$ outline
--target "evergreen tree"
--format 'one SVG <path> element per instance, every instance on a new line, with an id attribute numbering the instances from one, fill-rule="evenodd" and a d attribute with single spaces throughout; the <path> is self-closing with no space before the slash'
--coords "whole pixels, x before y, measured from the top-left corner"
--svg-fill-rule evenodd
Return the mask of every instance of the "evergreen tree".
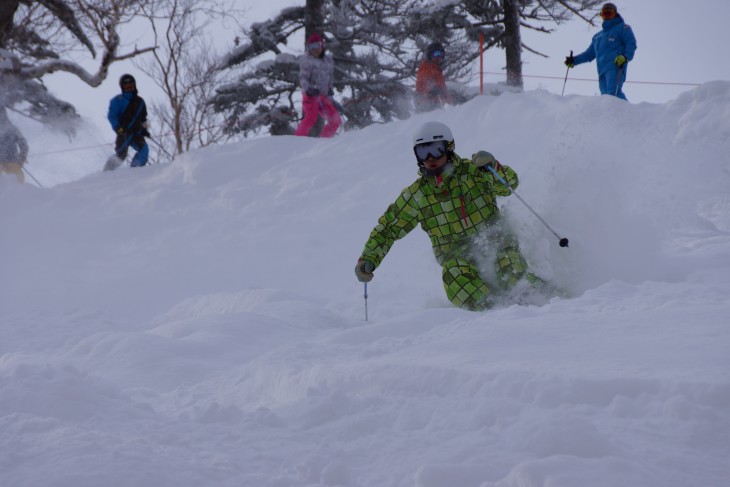
<path id="1" fill-rule="evenodd" d="M 218 87 L 210 101 L 215 110 L 227 114 L 227 130 L 247 134 L 276 129 L 276 133 L 290 133 L 298 118 L 298 54 L 283 53 L 282 49 L 294 38 L 301 39 L 315 31 L 323 35 L 335 62 L 335 90 L 342 103 L 347 129 L 408 117 L 412 110 L 412 89 L 418 64 L 423 56 L 423 49 L 434 40 L 446 45 L 447 55 L 443 68 L 455 101 L 462 102 L 474 95 L 467 90 L 459 90 L 460 84 L 471 80 L 475 60 L 479 57 L 478 42 L 482 35 L 487 49 L 497 47 L 506 48 L 509 84 L 522 87 L 521 50 L 526 49 L 539 53 L 521 42 L 519 30 L 522 25 L 548 34 L 551 30 L 541 25 L 546 21 L 560 23 L 576 13 L 587 21 L 579 12 L 600 3 L 596 0 L 474 0 L 426 3 L 420 0 L 308 0 L 306 6 L 283 9 L 275 18 L 252 25 L 220 65 L 232 77 L 227 83 Z"/>
<path id="2" fill-rule="evenodd" d="M 298 54 L 282 53 L 282 46 L 288 45 L 294 35 L 300 40 L 308 33 L 316 31 L 322 34 L 335 62 L 335 90 L 343 108 L 347 128 L 362 127 L 370 124 L 409 117 L 412 107 L 412 88 L 418 63 L 422 57 L 422 50 L 435 39 L 449 46 L 449 61 L 444 68 L 447 79 L 462 80 L 469 69 L 469 39 L 464 31 L 469 25 L 461 14 L 455 13 L 451 7 L 425 8 L 417 6 L 423 2 L 396 0 L 310 0 L 305 7 L 286 8 L 275 18 L 252 25 L 235 47 L 223 60 L 221 68 L 235 74 L 235 79 L 219 87 L 211 102 L 216 110 L 227 113 L 229 131 L 256 132 L 278 123 L 281 134 L 281 124 L 293 125 L 297 122 Z"/>

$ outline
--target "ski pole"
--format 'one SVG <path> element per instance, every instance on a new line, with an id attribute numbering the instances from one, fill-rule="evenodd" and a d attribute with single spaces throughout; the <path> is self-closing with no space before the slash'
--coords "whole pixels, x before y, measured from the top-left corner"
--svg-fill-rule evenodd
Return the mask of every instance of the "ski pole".
<path id="1" fill-rule="evenodd" d="M 567 83 L 568 75 L 570 67 L 569 65 L 566 70 L 566 73 L 563 88 L 561 95 L 562 97 L 564 94 L 565 88 Z M 573 52 L 571 49 L 570 53 L 570 57 L 572 60 L 573 56 Z"/>
<path id="2" fill-rule="evenodd" d="M 618 97 L 618 95 L 620 84 L 622 74 L 623 70 L 623 66 L 619 66 L 621 67 L 618 67 L 618 72 L 616 86 L 615 92 L 615 96 Z"/>
<path id="3" fill-rule="evenodd" d="M 365 311 L 365 321 L 368 321 L 368 312 L 367 301 L 368 297 L 367 290 L 367 282 L 365 282 L 364 285 L 364 291 Z"/>
<path id="4" fill-rule="evenodd" d="M 40 188 L 45 188 L 41 184 L 29 171 L 29 170 L 24 167 L 24 165 L 21 165 L 22 168 L 25 173 L 32 178 L 35 182 Z"/>
<path id="5" fill-rule="evenodd" d="M 161 151 L 166 155 L 172 160 L 174 159 L 174 156 L 167 151 L 159 142 L 150 135 L 149 135 L 145 137 L 155 144 L 159 149 Z"/>
<path id="6" fill-rule="evenodd" d="M 494 174 L 501 183 L 512 191 L 512 192 L 538 219 L 553 235 L 558 238 L 560 247 L 568 247 L 569 240 L 567 238 L 561 237 L 552 229 L 538 213 L 533 210 L 527 202 L 517 193 L 515 189 L 510 186 L 507 181 L 498 174 L 491 165 L 486 165 L 487 169 L 493 174 Z"/>
<path id="7" fill-rule="evenodd" d="M 337 111 L 342 115 L 344 114 L 344 110 L 343 106 L 332 97 L 328 97 Z"/>

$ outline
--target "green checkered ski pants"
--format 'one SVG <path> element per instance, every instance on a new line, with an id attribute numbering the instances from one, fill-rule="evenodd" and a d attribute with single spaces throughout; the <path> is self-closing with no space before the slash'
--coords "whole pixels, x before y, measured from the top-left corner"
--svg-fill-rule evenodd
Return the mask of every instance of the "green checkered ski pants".
<path id="1" fill-rule="evenodd" d="M 443 263 L 442 276 L 445 290 L 448 298 L 456 306 L 475 311 L 486 309 L 492 305 L 490 298 L 491 291 L 489 287 L 479 274 L 477 267 L 466 259 L 450 259 Z M 494 263 L 498 284 L 503 289 L 509 289 L 524 277 L 535 286 L 545 282 L 527 271 L 527 263 L 520 253 L 518 246 L 508 246 L 499 250 Z"/>

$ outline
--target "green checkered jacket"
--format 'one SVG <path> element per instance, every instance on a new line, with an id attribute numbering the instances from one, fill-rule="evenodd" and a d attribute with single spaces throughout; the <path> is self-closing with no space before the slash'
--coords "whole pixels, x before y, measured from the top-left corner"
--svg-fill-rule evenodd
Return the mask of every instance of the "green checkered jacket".
<path id="1" fill-rule="evenodd" d="M 440 183 L 435 177 L 422 175 L 412 184 L 403 190 L 395 202 L 389 206 L 372 231 L 360 258 L 372 262 L 377 268 L 396 240 L 404 237 L 419 223 L 430 238 L 438 264 L 454 258 L 464 257 L 469 245 L 469 239 L 498 218 L 499 212 L 496 202 L 496 196 L 507 196 L 512 193 L 490 172 L 473 164 L 471 160 L 454 155 L 450 161 L 451 167 L 444 169 Z M 505 165 L 496 171 L 515 189 L 518 184 L 518 177 L 514 170 Z"/>

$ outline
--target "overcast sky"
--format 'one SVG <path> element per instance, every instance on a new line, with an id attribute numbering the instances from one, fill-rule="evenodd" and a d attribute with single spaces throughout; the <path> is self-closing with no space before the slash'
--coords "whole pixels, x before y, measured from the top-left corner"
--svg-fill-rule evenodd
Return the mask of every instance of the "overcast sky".
<path id="1" fill-rule="evenodd" d="M 623 89 L 631 102 L 665 103 L 693 86 L 672 83 L 701 83 L 719 79 L 730 80 L 730 56 L 726 51 L 730 45 L 727 23 L 730 18 L 730 1 L 726 0 L 620 0 L 614 2 L 627 23 L 632 26 L 637 38 L 638 47 L 635 58 L 628 67 L 628 80 Z M 576 19 L 558 27 L 553 34 L 547 35 L 523 29 L 523 43 L 551 57 L 546 59 L 526 51 L 523 56 L 526 89 L 544 89 L 554 93 L 562 93 L 566 70 L 562 62 L 571 49 L 577 54 L 588 48 L 592 35 L 600 28 L 591 26 L 580 20 Z M 50 90 L 75 105 L 83 117 L 98 125 L 104 125 L 108 100 L 119 92 L 118 77 L 129 71 L 137 77 L 140 94 L 150 103 L 160 94 L 157 88 L 129 62 L 112 64 L 109 77 L 99 88 L 92 89 L 63 74 L 52 75 L 47 84 Z M 247 11 L 246 19 L 238 19 L 245 24 L 265 20 L 287 6 L 302 5 L 304 0 L 269 0 L 265 3 L 254 0 L 237 0 L 238 7 Z M 564 94 L 598 95 L 597 75 L 595 63 L 581 65 L 571 70 Z M 504 55 L 503 50 L 490 50 L 485 55 L 485 70 L 489 73 L 503 73 Z M 216 39 L 220 46 L 227 46 L 238 33 L 232 25 L 227 30 L 222 28 Z M 485 82 L 493 83 L 505 80 L 502 74 L 486 74 Z M 295 42 L 284 48 L 290 52 L 299 54 L 299 45 Z M 479 65 L 475 62 L 474 73 L 478 73 Z M 473 84 L 478 86 L 478 77 Z"/>

